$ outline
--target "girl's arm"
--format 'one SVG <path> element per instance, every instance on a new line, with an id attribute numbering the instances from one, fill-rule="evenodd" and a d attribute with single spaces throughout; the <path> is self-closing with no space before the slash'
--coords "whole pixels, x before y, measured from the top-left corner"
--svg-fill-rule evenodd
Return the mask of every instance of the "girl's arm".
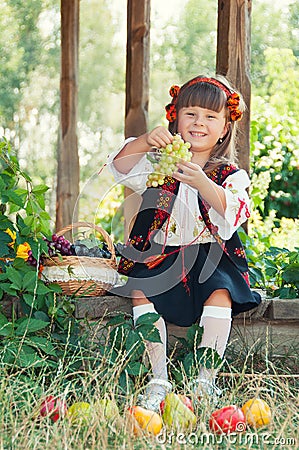
<path id="1" fill-rule="evenodd" d="M 148 152 L 154 147 L 159 148 L 163 147 L 172 142 L 173 138 L 172 134 L 164 127 L 160 126 L 149 132 L 142 135 L 130 142 L 126 144 L 123 148 L 114 159 L 113 163 L 116 170 L 123 174 L 127 174 L 138 162 L 144 154 Z"/>

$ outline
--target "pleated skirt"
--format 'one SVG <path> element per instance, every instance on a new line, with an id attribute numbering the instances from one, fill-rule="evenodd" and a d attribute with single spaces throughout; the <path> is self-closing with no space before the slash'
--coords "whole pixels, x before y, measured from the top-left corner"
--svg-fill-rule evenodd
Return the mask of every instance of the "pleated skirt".
<path id="1" fill-rule="evenodd" d="M 166 321 L 179 326 L 189 326 L 198 321 L 202 313 L 204 303 L 215 290 L 226 289 L 229 293 L 232 300 L 232 311 L 233 315 L 255 308 L 261 301 L 260 295 L 256 292 L 251 290 L 242 274 L 220 247 L 217 243 L 205 243 L 182 248 L 181 247 L 167 246 L 163 252 L 167 255 L 159 265 L 149 268 L 145 263 L 136 263 L 125 285 L 114 289 L 114 293 L 128 297 L 132 296 L 132 290 L 141 290 L 154 305 L 157 311 Z M 161 254 L 162 246 L 153 243 L 152 254 Z"/>

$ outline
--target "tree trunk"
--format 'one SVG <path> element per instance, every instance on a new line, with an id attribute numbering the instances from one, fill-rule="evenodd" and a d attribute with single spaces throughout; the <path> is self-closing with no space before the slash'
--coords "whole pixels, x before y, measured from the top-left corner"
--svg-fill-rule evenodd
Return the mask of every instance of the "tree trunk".
<path id="1" fill-rule="evenodd" d="M 217 46 L 216 72 L 227 77 L 227 78 L 243 95 L 247 108 L 239 125 L 238 146 L 238 157 L 240 167 L 249 172 L 250 160 L 250 100 L 251 94 L 250 71 L 251 31 L 251 0 L 218 0 L 218 23 Z"/>
<path id="2" fill-rule="evenodd" d="M 139 136 L 147 131 L 148 123 L 149 82 L 149 60 L 150 38 L 150 0 L 128 0 L 127 9 L 127 53 L 126 76 L 126 97 L 125 120 L 125 137 L 134 136 Z M 125 229 L 125 241 L 128 235 L 140 204 L 140 196 L 129 189 L 125 187 L 125 205 L 124 209 Z"/>
<path id="3" fill-rule="evenodd" d="M 78 214 L 76 206 L 79 196 L 79 162 L 77 136 L 77 109 L 78 87 L 78 56 L 79 34 L 79 0 L 61 0 L 61 76 L 60 83 L 61 117 L 58 156 L 57 185 L 56 224 L 56 231 L 78 219 Z"/>

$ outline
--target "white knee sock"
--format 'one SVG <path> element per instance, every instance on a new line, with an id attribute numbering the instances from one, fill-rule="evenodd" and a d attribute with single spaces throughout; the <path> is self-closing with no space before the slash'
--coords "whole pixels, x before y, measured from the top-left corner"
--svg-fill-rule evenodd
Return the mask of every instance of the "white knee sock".
<path id="1" fill-rule="evenodd" d="M 231 308 L 214 306 L 204 306 L 200 322 L 200 326 L 204 326 L 204 330 L 201 342 L 199 347 L 207 347 L 215 349 L 221 357 L 223 357 L 227 344 L 231 328 Z M 206 379 L 209 381 L 214 382 L 217 373 L 217 369 L 211 369 L 201 368 L 199 376 L 202 379 Z"/>
<path id="2" fill-rule="evenodd" d="M 168 379 L 166 358 L 167 332 L 166 327 L 164 319 L 160 317 L 155 324 L 159 331 L 162 343 L 156 342 L 145 341 L 146 348 L 148 353 L 152 369 L 152 373 L 154 378 L 158 378 L 166 380 Z M 141 315 L 152 312 L 157 313 L 154 307 L 154 304 L 150 303 L 151 304 L 144 304 L 133 307 L 133 320 L 135 325 L 137 320 Z"/>

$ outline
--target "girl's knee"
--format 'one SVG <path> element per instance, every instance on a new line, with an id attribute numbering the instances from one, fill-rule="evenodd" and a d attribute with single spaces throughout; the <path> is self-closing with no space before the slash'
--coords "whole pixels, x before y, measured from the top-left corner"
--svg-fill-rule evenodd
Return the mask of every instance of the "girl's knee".
<path id="1" fill-rule="evenodd" d="M 132 300 L 132 305 L 134 306 L 138 306 L 144 304 L 148 304 L 152 303 L 148 300 L 142 290 L 133 290 L 131 294 Z"/>
<path id="2" fill-rule="evenodd" d="M 204 304 L 204 306 L 214 306 L 227 307 L 231 308 L 232 304 L 232 300 L 229 291 L 225 289 L 218 289 L 214 291 L 213 291 Z"/>

